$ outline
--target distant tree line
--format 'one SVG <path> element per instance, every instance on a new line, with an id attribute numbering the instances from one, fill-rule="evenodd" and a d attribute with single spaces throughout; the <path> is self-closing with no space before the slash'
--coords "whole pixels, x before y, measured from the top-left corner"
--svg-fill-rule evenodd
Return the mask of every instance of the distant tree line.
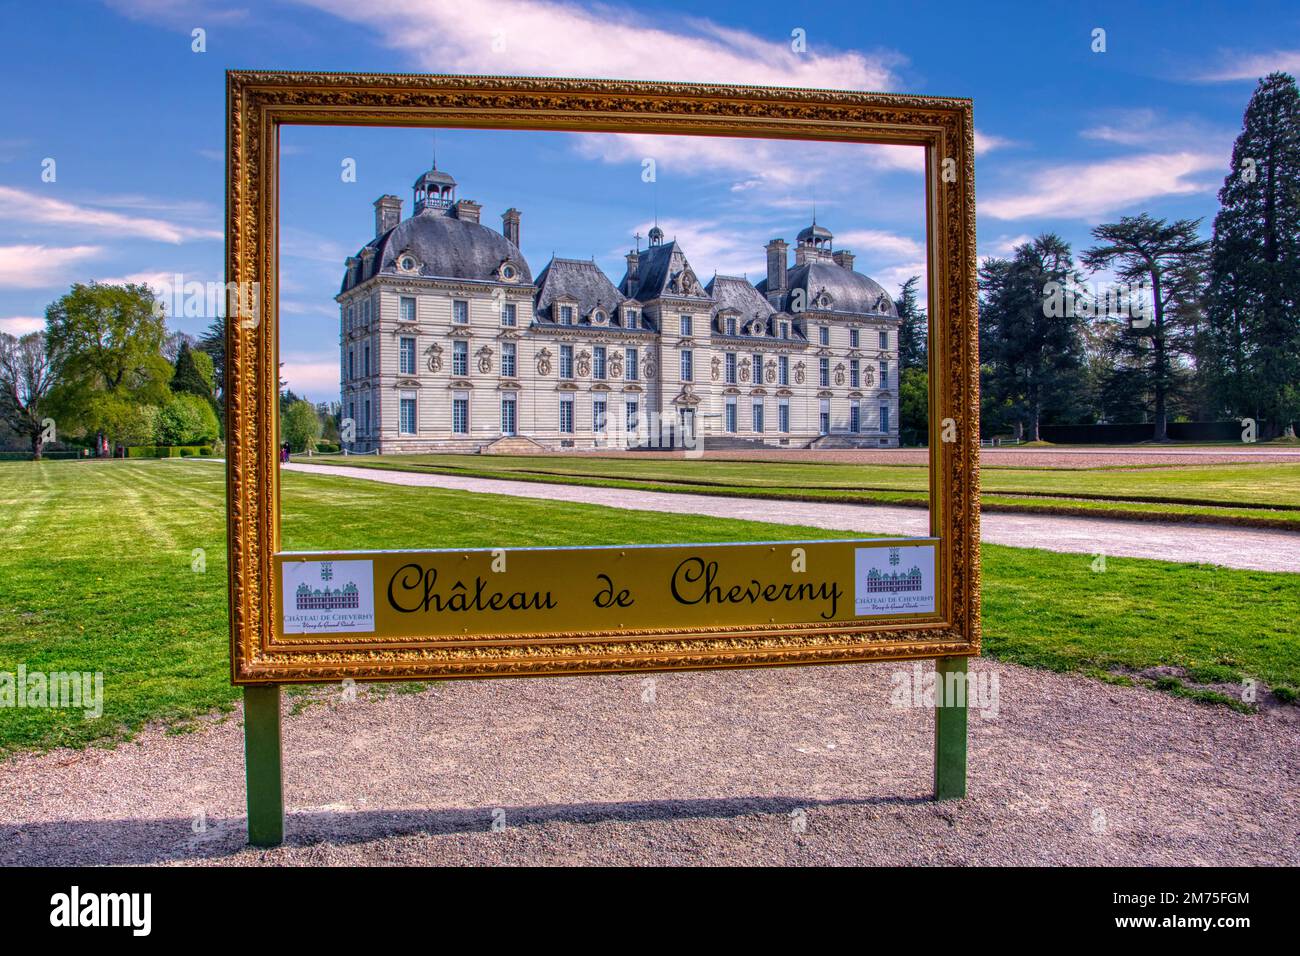
<path id="1" fill-rule="evenodd" d="M 1028 440 L 1038 439 L 1041 424 L 1152 423 L 1156 440 L 1165 440 L 1170 420 L 1253 419 L 1292 433 L 1300 412 L 1300 132 L 1300 97 L 1293 77 L 1275 72 L 1261 82 L 1250 100 L 1222 190 L 1210 240 L 1198 237 L 1201 220 L 1166 221 L 1142 213 L 1093 228 L 1093 243 L 1075 260 L 1068 243 L 1048 233 L 1015 248 L 1008 258 L 986 258 L 979 271 L 982 429 L 985 435 L 1013 433 Z M 1094 273 L 1108 271 L 1114 280 L 1106 289 L 1086 288 L 1080 266 Z"/>

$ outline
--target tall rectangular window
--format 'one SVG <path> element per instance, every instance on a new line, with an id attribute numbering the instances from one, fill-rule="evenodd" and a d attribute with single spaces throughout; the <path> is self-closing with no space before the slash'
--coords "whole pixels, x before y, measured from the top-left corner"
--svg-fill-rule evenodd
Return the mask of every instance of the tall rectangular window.
<path id="1" fill-rule="evenodd" d="M 693 355 L 692 351 L 688 349 L 680 350 L 680 363 L 681 381 L 685 382 L 689 382 L 693 381 Z"/>
<path id="2" fill-rule="evenodd" d="M 879 364 L 879 374 L 880 388 L 889 388 L 889 362 L 882 360 Z"/>
<path id="3" fill-rule="evenodd" d="M 347 307 L 347 318 L 346 323 L 347 331 L 351 331 L 355 323 L 355 308 L 352 304 Z"/>
<path id="4" fill-rule="evenodd" d="M 789 386 L 789 361 L 788 356 L 783 355 L 778 357 L 778 384 L 785 386 Z"/>
<path id="5" fill-rule="evenodd" d="M 606 347 L 602 345 L 593 346 L 593 379 L 602 380 L 606 378 Z"/>
<path id="6" fill-rule="evenodd" d="M 830 408 L 829 399 L 819 399 L 819 433 L 824 435 L 830 433 Z"/>
<path id="7" fill-rule="evenodd" d="M 399 300 L 399 320 L 407 322 L 412 322 L 416 321 L 416 301 L 414 297 L 402 296 Z"/>
<path id="8" fill-rule="evenodd" d="M 725 432 L 734 434 L 737 430 L 737 407 L 735 397 L 727 397 L 725 407 Z"/>
<path id="9" fill-rule="evenodd" d="M 416 339 L 412 337 L 400 337 L 399 342 L 399 373 L 405 375 L 414 375 L 416 362 Z"/>
<path id="10" fill-rule="evenodd" d="M 355 377 L 355 355 L 354 351 L 350 349 L 348 353 L 348 379 L 352 381 Z"/>
<path id="11" fill-rule="evenodd" d="M 880 430 L 883 432 L 889 432 L 890 428 L 890 407 L 887 405 L 881 405 L 879 409 L 880 419 Z"/>
<path id="12" fill-rule="evenodd" d="M 570 379 L 574 378 L 573 357 L 573 346 L 570 344 L 562 344 L 560 347 L 560 364 L 559 373 L 561 378 Z"/>
<path id="13" fill-rule="evenodd" d="M 859 329 L 855 328 L 849 329 L 849 342 L 850 348 L 858 348 L 860 339 Z"/>
<path id="14" fill-rule="evenodd" d="M 822 346 L 830 346 L 830 330 L 828 326 L 819 326 L 819 344 Z"/>
<path id="15" fill-rule="evenodd" d="M 687 338 L 693 334 L 693 320 L 691 315 L 682 315 L 680 318 L 680 335 Z"/>
<path id="16" fill-rule="evenodd" d="M 788 399 L 780 399 L 778 407 L 778 427 L 780 432 L 787 433 L 790 431 L 790 407 Z"/>
<path id="17" fill-rule="evenodd" d="M 469 323 L 469 302 L 465 300 L 453 300 L 453 321 L 455 324 L 464 325 Z"/>
<path id="18" fill-rule="evenodd" d="M 635 435 L 639 429 L 639 403 L 634 400 L 625 400 L 626 426 L 626 430 L 629 435 Z"/>
<path id="19" fill-rule="evenodd" d="M 561 433 L 568 434 L 574 433 L 574 400 L 572 396 L 562 396 L 560 399 L 559 410 L 559 429 Z"/>
<path id="20" fill-rule="evenodd" d="M 630 330 L 636 330 L 639 326 L 639 318 L 637 309 L 628 308 L 624 310 L 624 323 L 626 328 Z"/>
<path id="21" fill-rule="evenodd" d="M 515 377 L 517 374 L 517 344 L 514 342 L 502 342 L 501 373 L 503 377 Z"/>
<path id="22" fill-rule="evenodd" d="M 452 374 L 458 376 L 464 376 L 468 375 L 468 342 L 461 340 L 453 340 Z"/>
<path id="23" fill-rule="evenodd" d="M 726 353 L 725 358 L 725 384 L 736 384 L 737 378 L 737 357 L 735 353 Z"/>
<path id="24" fill-rule="evenodd" d="M 402 392 L 399 401 L 399 429 L 401 434 L 412 435 L 416 434 L 416 398 L 414 393 L 408 392 Z"/>
<path id="25" fill-rule="evenodd" d="M 574 307 L 570 305 L 561 305 L 559 309 L 560 313 L 560 324 L 565 325 L 573 325 L 574 321 Z"/>
<path id="26" fill-rule="evenodd" d="M 761 384 L 763 380 L 763 355 L 760 353 L 753 353 L 753 380 L 755 384 Z"/>
<path id="27" fill-rule="evenodd" d="M 639 379 L 638 350 L 636 347 L 626 348 L 625 377 L 628 381 L 635 381 Z"/>
<path id="28" fill-rule="evenodd" d="M 764 432 L 764 405 L 761 398 L 754 398 L 752 405 L 752 431 L 756 433 L 760 433 Z"/>
<path id="29" fill-rule="evenodd" d="M 780 324 L 780 337 L 783 339 L 789 339 L 789 331 L 790 327 L 788 322 L 782 321 Z"/>
<path id="30" fill-rule="evenodd" d="M 607 427 L 607 401 L 603 398 L 593 398 L 593 432 L 600 434 L 605 434 Z"/>
<path id="31" fill-rule="evenodd" d="M 370 324 L 372 311 L 372 301 L 369 297 L 362 301 L 362 324 L 366 325 Z"/>
<path id="32" fill-rule="evenodd" d="M 860 404 L 858 400 L 851 400 L 850 404 L 849 423 L 849 431 L 855 433 L 861 431 L 861 421 Z"/>
<path id="33" fill-rule="evenodd" d="M 501 399 L 501 434 L 509 437 L 516 433 L 516 424 L 517 420 L 516 413 L 517 407 L 516 396 L 512 393 L 503 393 Z"/>
<path id="34" fill-rule="evenodd" d="M 454 392 L 452 403 L 452 433 L 463 435 L 469 433 L 469 397 L 467 392 Z"/>
<path id="35" fill-rule="evenodd" d="M 515 327 L 517 324 L 517 319 L 516 304 L 507 302 L 502 304 L 501 315 L 501 325 L 505 327 Z"/>
<path id="36" fill-rule="evenodd" d="M 371 422 L 371 403 L 369 398 L 365 399 L 363 408 L 364 414 L 364 433 L 369 436 L 372 433 Z"/>
<path id="37" fill-rule="evenodd" d="M 734 317 L 728 317 L 726 320 L 726 334 L 730 336 L 735 336 L 737 333 L 737 319 Z"/>
<path id="38" fill-rule="evenodd" d="M 829 359 L 825 357 L 819 358 L 819 385 L 824 388 L 830 386 L 829 369 Z"/>
<path id="39" fill-rule="evenodd" d="M 886 329 L 879 332 L 879 347 L 882 349 L 889 349 L 889 333 Z"/>
<path id="40" fill-rule="evenodd" d="M 852 388 L 860 388 L 860 361 L 857 359 L 850 359 L 850 384 Z"/>
<path id="41" fill-rule="evenodd" d="M 369 378 L 371 373 L 371 364 L 370 359 L 371 355 L 370 348 L 370 344 L 365 344 L 363 352 L 363 373 L 364 377 Z"/>

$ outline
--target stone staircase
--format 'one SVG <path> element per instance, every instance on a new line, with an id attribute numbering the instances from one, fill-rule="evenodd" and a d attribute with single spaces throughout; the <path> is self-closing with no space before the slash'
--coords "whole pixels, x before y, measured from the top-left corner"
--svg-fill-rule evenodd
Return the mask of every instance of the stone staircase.
<path id="1" fill-rule="evenodd" d="M 521 436 L 504 436 L 477 447 L 477 453 L 489 455 L 495 454 L 506 455 L 550 454 L 551 450 L 532 439 Z"/>

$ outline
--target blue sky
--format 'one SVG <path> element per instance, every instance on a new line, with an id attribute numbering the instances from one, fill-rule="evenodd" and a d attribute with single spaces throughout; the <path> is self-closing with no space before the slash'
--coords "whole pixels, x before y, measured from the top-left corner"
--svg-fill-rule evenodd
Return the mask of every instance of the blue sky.
<path id="1" fill-rule="evenodd" d="M 578 75 L 812 86 L 968 96 L 976 102 L 979 252 L 1002 256 L 1016 242 L 1050 229 L 1082 249 L 1094 224 L 1137 212 L 1211 219 L 1241 115 L 1257 78 L 1273 69 L 1300 71 L 1300 7 L 1293 3 L 1180 4 L 794 4 L 560 3 L 543 0 L 391 0 L 381 5 L 325 0 L 277 0 L 232 4 L 169 0 L 109 0 L 102 2 L 0 3 L 6 96 L 0 140 L 0 330 L 18 333 L 39 327 L 45 306 L 76 280 L 155 280 L 181 271 L 187 280 L 221 280 L 225 68 Z M 623 253 L 654 218 L 682 241 L 698 272 L 761 272 L 763 240 L 780 234 L 790 241 L 818 205 L 818 218 L 858 255 L 858 267 L 893 289 L 921 263 L 920 178 L 908 152 L 857 147 L 446 130 L 437 136 L 438 157 L 494 228 L 507 205 L 523 209 L 523 249 L 535 273 L 551 255 L 595 258 L 617 280 Z M 284 136 L 282 344 L 289 382 L 315 399 L 336 397 L 336 290 L 343 259 L 371 236 L 373 198 L 391 191 L 411 206 L 410 184 L 432 157 L 431 131 L 299 129 Z M 641 182 L 642 158 L 657 159 L 657 184 Z M 209 319 L 177 317 L 174 327 L 198 333 Z M 342 182 L 340 163 L 357 160 L 357 182 Z M 206 30 L 206 53 L 192 51 L 193 29 Z M 1095 28 L 1105 29 L 1106 52 L 1091 51 Z M 806 34 L 806 52 L 790 49 L 796 28 Z"/>

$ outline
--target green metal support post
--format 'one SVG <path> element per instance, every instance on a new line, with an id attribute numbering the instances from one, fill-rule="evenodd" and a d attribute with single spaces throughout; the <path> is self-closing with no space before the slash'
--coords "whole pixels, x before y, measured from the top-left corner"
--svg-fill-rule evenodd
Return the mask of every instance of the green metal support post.
<path id="1" fill-rule="evenodd" d="M 249 685 L 244 688 L 244 711 L 246 778 L 249 844 L 260 847 L 272 847 L 282 843 L 284 827 L 280 693 L 279 685 Z"/>
<path id="2" fill-rule="evenodd" d="M 947 657 L 936 659 L 934 788 L 936 800 L 960 799 L 966 797 L 967 745 L 967 657 Z M 947 692 L 949 688 L 959 689 L 956 697 Z"/>

